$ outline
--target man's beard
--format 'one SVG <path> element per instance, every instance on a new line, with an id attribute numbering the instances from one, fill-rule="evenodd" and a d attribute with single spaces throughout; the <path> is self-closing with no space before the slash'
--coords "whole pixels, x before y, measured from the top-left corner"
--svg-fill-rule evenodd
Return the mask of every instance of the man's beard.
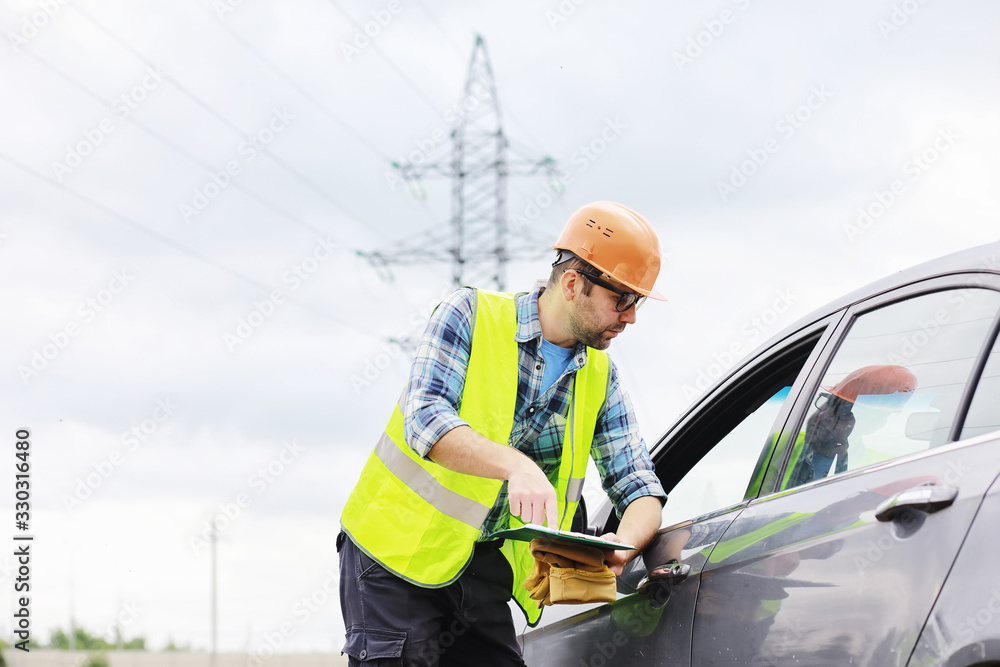
<path id="1" fill-rule="evenodd" d="M 578 306 L 570 310 L 568 316 L 568 322 L 571 333 L 577 341 L 595 349 L 602 350 L 606 349 L 610 346 L 611 338 L 605 338 L 603 334 L 608 330 L 620 332 L 624 330 L 625 324 L 620 322 L 608 327 L 603 326 L 597 323 L 598 317 L 589 296 L 581 294 L 582 300 Z"/>

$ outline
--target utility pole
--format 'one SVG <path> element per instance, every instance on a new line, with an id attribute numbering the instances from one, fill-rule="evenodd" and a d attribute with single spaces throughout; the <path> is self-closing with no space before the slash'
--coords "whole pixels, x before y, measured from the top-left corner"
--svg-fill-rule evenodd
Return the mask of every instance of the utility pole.
<path id="1" fill-rule="evenodd" d="M 447 227 L 425 232 L 378 251 L 362 254 L 374 265 L 450 262 L 452 286 L 475 285 L 488 280 L 499 292 L 506 288 L 506 265 L 512 259 L 529 259 L 542 256 L 546 245 L 529 243 L 530 230 L 517 230 L 517 238 L 525 250 L 513 248 L 507 217 L 507 176 L 534 175 L 543 170 L 550 177 L 555 177 L 555 162 L 551 158 L 527 159 L 512 152 L 502 126 L 495 81 L 482 36 L 477 35 L 462 99 L 454 108 L 450 135 L 451 145 L 450 157 L 433 163 L 426 154 L 419 162 L 393 163 L 401 179 L 417 182 L 430 173 L 451 179 L 451 218 Z"/>
<path id="2" fill-rule="evenodd" d="M 69 630 L 68 647 L 69 651 L 74 652 L 77 650 L 76 641 L 75 604 L 75 550 L 72 542 L 70 542 L 69 557 L 70 572 L 69 585 L 69 603 L 70 609 Z"/>
<path id="3" fill-rule="evenodd" d="M 217 651 L 217 569 L 216 565 L 217 561 L 216 557 L 217 545 L 217 534 L 214 524 L 210 533 L 211 573 L 211 654 L 210 663 L 213 667 L 216 663 Z"/>

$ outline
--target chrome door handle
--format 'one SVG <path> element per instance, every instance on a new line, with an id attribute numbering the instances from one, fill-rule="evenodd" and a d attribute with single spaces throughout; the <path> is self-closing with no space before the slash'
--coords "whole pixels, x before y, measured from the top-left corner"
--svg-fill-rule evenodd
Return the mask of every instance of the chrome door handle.
<path id="1" fill-rule="evenodd" d="M 881 503 L 875 510 L 875 517 L 880 521 L 885 522 L 893 520 L 897 515 L 905 509 L 918 510 L 929 513 L 934 513 L 951 505 L 957 496 L 959 490 L 953 486 L 928 483 L 901 492 Z"/>
<path id="2" fill-rule="evenodd" d="M 657 566 L 651 569 L 645 577 L 639 583 L 637 590 L 642 591 L 654 582 L 661 582 L 671 585 L 675 585 L 687 578 L 691 570 L 691 565 L 675 561 L 670 563 Z"/>

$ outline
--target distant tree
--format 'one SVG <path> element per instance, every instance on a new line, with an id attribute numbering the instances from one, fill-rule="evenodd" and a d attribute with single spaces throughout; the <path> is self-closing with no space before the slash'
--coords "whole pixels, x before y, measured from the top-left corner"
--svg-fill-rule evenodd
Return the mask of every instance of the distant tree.
<path id="1" fill-rule="evenodd" d="M 82 628 L 74 629 L 75 649 L 85 651 L 104 651 L 116 649 L 118 645 L 118 637 L 114 642 L 110 642 L 102 637 L 93 635 Z M 48 648 L 62 650 L 69 650 L 70 646 L 69 636 L 61 627 L 51 631 Z M 146 641 L 143 636 L 121 641 L 123 649 L 130 650 L 146 650 Z"/>
<path id="2" fill-rule="evenodd" d="M 60 627 L 51 632 L 48 647 L 53 649 L 68 650 L 69 648 L 69 639 L 65 632 Z"/>
<path id="3" fill-rule="evenodd" d="M 78 650 L 89 650 L 104 651 L 115 647 L 102 637 L 99 637 L 91 634 L 82 628 L 75 628 L 76 646 Z"/>

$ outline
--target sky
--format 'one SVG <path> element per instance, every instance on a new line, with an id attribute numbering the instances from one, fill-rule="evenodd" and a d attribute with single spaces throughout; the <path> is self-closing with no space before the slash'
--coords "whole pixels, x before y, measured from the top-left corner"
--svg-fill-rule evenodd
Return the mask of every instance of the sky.
<path id="1" fill-rule="evenodd" d="M 16 529 L 12 471 L 3 476 L 6 535 L 31 534 L 31 634 L 43 643 L 57 626 L 144 637 L 152 649 L 174 643 L 204 650 L 212 645 L 210 526 L 217 526 L 217 647 L 223 651 L 338 651 L 342 643 L 335 544 L 340 510 L 405 381 L 409 357 L 394 341 L 418 335 L 427 314 L 451 286 L 451 267 L 442 262 L 379 266 L 364 257 L 402 242 L 435 246 L 451 218 L 451 182 L 440 174 L 401 184 L 390 164 L 446 158 L 477 34 L 485 41 L 511 155 L 554 161 L 555 171 L 508 178 L 507 215 L 542 252 L 509 263 L 506 288 L 522 291 L 547 274 L 550 244 L 571 212 L 588 201 L 615 200 L 643 214 L 657 230 L 665 256 L 657 286 L 669 301 L 648 303 L 611 349 L 651 444 L 712 381 L 767 338 L 831 300 L 881 277 L 942 255 L 998 239 L 1000 5 L 988 1 L 848 0 L 836 3 L 746 0 L 656 3 L 561 0 L 459 3 L 453 0 L 180 0 L 0 0 L 0 295 L 6 314 L 0 327 L 0 440 L 13 467 L 18 429 L 30 432 L 30 518 L 27 532 Z M 14 611 L 14 548 L 0 558 L 0 607 Z M 4 613 L 0 637 L 13 637 L 12 616 Z"/>

